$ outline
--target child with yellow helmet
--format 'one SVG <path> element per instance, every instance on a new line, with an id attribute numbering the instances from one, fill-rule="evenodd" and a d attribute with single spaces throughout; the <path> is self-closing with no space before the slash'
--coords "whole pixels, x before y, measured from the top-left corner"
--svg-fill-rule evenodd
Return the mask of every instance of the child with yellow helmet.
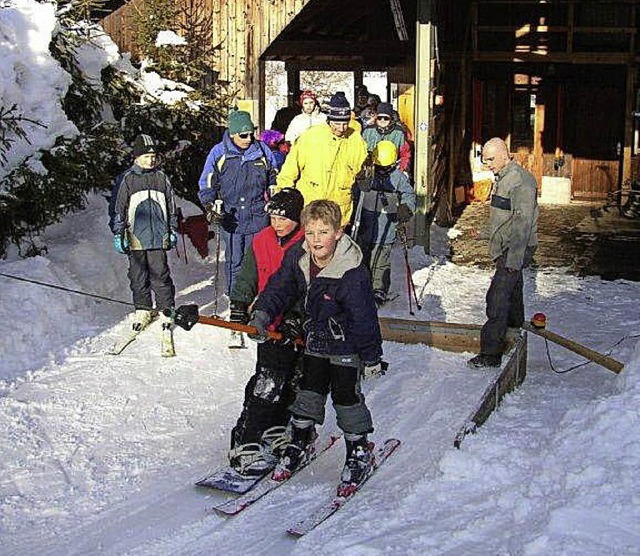
<path id="1" fill-rule="evenodd" d="M 392 246 L 395 241 L 397 224 L 405 225 L 411 217 L 416 207 L 416 197 L 407 175 L 398 168 L 398 150 L 392 141 L 383 140 L 376 145 L 371 154 L 374 167 L 373 179 L 369 182 L 371 187 L 360 192 L 362 208 L 357 236 L 357 240 L 370 271 L 376 302 L 379 308 L 387 301 L 391 279 L 390 275 L 391 269 L 390 259 Z"/>

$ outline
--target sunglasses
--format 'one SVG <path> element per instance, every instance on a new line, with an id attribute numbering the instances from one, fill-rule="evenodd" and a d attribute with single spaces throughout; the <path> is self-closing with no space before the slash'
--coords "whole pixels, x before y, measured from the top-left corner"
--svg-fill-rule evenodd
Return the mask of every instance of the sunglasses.
<path id="1" fill-rule="evenodd" d="M 239 133 L 238 136 L 242 139 L 246 139 L 250 137 L 253 137 L 254 133 L 252 132 L 246 132 L 244 133 Z"/>
<path id="2" fill-rule="evenodd" d="M 390 120 L 391 118 L 389 116 L 383 115 L 379 115 L 378 117 L 377 115 L 377 120 L 386 121 Z"/>

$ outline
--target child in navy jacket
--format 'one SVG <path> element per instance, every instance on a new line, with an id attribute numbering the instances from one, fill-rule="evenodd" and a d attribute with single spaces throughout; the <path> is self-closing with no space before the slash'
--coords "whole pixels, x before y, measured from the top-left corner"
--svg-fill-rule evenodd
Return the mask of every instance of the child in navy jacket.
<path id="1" fill-rule="evenodd" d="M 299 300 L 304 300 L 304 329 L 305 351 L 300 389 L 291 408 L 291 441 L 273 474 L 275 480 L 287 479 L 312 451 L 316 423 L 323 424 L 326 398 L 330 392 L 337 417 L 338 426 L 345 432 L 347 456 L 338 492 L 349 494 L 368 474 L 372 464 L 371 446 L 366 435 L 373 431 L 372 417 L 360 389 L 360 376 L 373 377 L 383 374 L 382 341 L 370 278 L 359 247 L 341 228 L 341 210 L 335 202 L 320 199 L 309 204 L 302 212 L 301 223 L 305 230 L 305 240 L 288 251 L 279 270 L 274 274 L 255 304 L 251 324 L 259 331 L 252 338 L 263 342 L 266 328 L 276 316 Z"/>

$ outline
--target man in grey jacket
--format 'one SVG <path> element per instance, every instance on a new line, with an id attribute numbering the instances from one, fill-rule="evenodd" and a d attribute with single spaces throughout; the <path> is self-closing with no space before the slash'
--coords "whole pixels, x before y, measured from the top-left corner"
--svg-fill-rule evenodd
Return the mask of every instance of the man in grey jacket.
<path id="1" fill-rule="evenodd" d="M 508 147 L 502 139 L 496 137 L 491 139 L 484 145 L 482 153 L 483 162 L 496 176 L 491 198 L 489 249 L 490 255 L 497 267 L 486 297 L 486 308 L 487 320 L 481 330 L 481 353 L 468 361 L 470 368 L 498 367 L 501 363 L 505 337 L 508 327 L 521 327 L 524 321 L 523 280 L 522 269 L 531 262 L 537 245 L 537 223 L 538 219 L 537 186 L 534 176 L 510 159 Z"/>

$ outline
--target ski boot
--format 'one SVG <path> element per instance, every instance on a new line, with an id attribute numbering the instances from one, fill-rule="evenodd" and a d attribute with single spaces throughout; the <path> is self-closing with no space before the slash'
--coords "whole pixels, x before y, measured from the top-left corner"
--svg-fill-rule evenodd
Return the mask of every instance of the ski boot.
<path id="1" fill-rule="evenodd" d="M 249 477 L 262 476 L 269 472 L 275 465 L 265 460 L 263 446 L 258 443 L 247 443 L 235 447 L 230 450 L 228 456 L 230 465 L 238 474 Z"/>
<path id="2" fill-rule="evenodd" d="M 282 481 L 290 478 L 294 471 L 313 454 L 315 447 L 314 442 L 317 436 L 315 432 L 314 420 L 294 418 L 291 421 L 291 440 L 284 450 L 272 475 L 272 479 L 276 481 Z"/>
<path id="3" fill-rule="evenodd" d="M 263 450 L 265 460 L 274 468 L 279 460 L 284 455 L 284 451 L 291 441 L 291 439 L 288 428 L 283 426 L 274 426 L 263 432 L 261 439 L 261 443 Z"/>
<path id="4" fill-rule="evenodd" d="M 140 332 L 146 328 L 153 320 L 153 316 L 152 311 L 148 310 L 136 309 L 133 317 L 132 330 L 134 332 Z"/>
<path id="5" fill-rule="evenodd" d="M 366 435 L 358 434 L 345 433 L 346 449 L 346 460 L 341 475 L 341 482 L 338 487 L 337 492 L 338 496 L 345 497 L 351 496 L 368 477 L 374 468 L 373 443 L 368 442 Z"/>

